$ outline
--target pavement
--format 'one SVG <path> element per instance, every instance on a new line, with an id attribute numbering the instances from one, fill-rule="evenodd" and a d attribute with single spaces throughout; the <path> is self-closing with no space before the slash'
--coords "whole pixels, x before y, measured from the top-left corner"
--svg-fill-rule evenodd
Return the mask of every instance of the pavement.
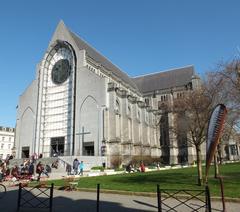
<path id="1" fill-rule="evenodd" d="M 151 197 L 127 195 L 100 193 L 99 212 L 149 212 L 158 211 L 157 204 L 157 197 Z M 54 190 L 53 195 L 53 212 L 91 212 L 95 212 L 97 207 L 97 196 L 96 192 L 70 191 L 66 191 Z M 18 191 L 18 187 L 7 187 L 7 192 L 5 196 L 0 200 L 0 212 L 16 212 L 17 207 Z M 39 190 L 33 190 L 27 196 L 24 192 L 24 199 L 29 199 L 32 205 L 37 205 L 40 203 L 39 200 L 32 200 L 33 195 L 39 195 L 40 200 L 48 204 L 48 199 L 44 196 L 39 194 Z M 227 208 L 227 212 L 240 212 L 240 203 L 227 202 L 226 206 Z M 28 208 L 22 207 L 19 212 L 32 212 L 30 211 L 38 212 L 49 211 L 49 209 L 44 209 Z M 221 202 L 212 202 L 212 211 L 221 211 Z M 193 211 L 186 208 L 182 206 L 175 209 L 175 211 L 182 212 Z M 192 201 L 187 204 L 192 207 L 197 207 L 201 204 L 197 201 Z M 175 204 L 174 199 L 169 199 L 167 204 L 171 205 Z M 166 211 L 166 206 L 163 206 L 163 211 Z M 206 212 L 204 208 L 198 211 L 203 211 Z"/>

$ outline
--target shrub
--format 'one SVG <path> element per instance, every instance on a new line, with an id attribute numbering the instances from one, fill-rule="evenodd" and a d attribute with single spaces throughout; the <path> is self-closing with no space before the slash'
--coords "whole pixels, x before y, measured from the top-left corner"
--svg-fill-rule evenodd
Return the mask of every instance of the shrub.
<path id="1" fill-rule="evenodd" d="M 156 166 L 154 165 L 149 165 L 148 168 L 151 169 L 156 169 Z"/>
<path id="2" fill-rule="evenodd" d="M 144 165 L 149 166 L 150 164 L 150 166 L 154 164 L 156 164 L 160 162 L 160 158 L 148 156 L 142 156 L 136 155 L 138 156 L 133 156 L 132 159 L 131 163 L 135 165 L 135 166 L 139 166 L 141 162 L 142 160 L 144 164 Z"/>
<path id="3" fill-rule="evenodd" d="M 104 167 L 100 166 L 94 166 L 96 167 L 92 167 L 91 170 L 97 170 L 104 171 Z"/>
<path id="4" fill-rule="evenodd" d="M 115 168 L 115 171 L 124 171 L 126 169 L 122 167 L 123 168 Z"/>
<path id="5" fill-rule="evenodd" d="M 115 155 L 117 156 L 112 156 L 111 159 L 111 166 L 114 168 L 119 168 L 122 163 L 122 159 L 121 156 Z"/>

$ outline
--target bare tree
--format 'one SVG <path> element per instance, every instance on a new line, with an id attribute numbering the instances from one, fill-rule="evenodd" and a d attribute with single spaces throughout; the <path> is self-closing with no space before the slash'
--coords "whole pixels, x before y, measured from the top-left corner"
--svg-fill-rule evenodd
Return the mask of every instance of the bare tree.
<path id="1" fill-rule="evenodd" d="M 194 145 L 196 152 L 196 156 L 198 175 L 198 185 L 202 185 L 202 169 L 201 146 L 206 140 L 206 133 L 208 122 L 213 106 L 213 100 L 214 100 L 213 96 L 209 95 L 209 89 L 203 84 L 202 87 L 196 90 L 190 90 L 186 92 L 182 98 L 176 99 L 174 101 L 174 105 L 173 110 L 175 114 L 176 119 L 175 120 L 175 125 L 172 129 L 177 138 L 186 137 L 188 144 Z"/>
<path id="2" fill-rule="evenodd" d="M 213 85 L 220 85 L 220 89 L 218 89 L 218 97 L 222 97 L 222 99 L 227 105 L 230 110 L 237 111 L 240 109 L 240 59 L 233 59 L 232 61 L 228 62 L 221 62 L 214 71 L 210 73 L 208 77 L 212 83 L 213 81 Z"/>
<path id="3" fill-rule="evenodd" d="M 231 136 L 236 138 L 236 134 L 237 130 L 239 133 L 240 125 L 240 60 L 239 58 L 235 58 L 230 61 L 226 62 L 222 62 L 217 66 L 216 70 L 209 75 L 210 82 L 214 82 L 214 84 L 219 84 L 222 86 L 221 87 L 218 91 L 218 98 L 221 97 L 221 102 L 222 102 L 226 105 L 228 110 L 228 114 L 226 122 L 226 126 L 223 132 L 224 141 L 225 143 L 229 141 Z"/>

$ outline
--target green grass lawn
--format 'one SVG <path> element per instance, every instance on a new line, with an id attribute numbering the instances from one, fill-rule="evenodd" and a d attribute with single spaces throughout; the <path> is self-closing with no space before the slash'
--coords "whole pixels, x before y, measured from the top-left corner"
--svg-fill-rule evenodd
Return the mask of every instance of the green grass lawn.
<path id="1" fill-rule="evenodd" d="M 137 173 L 114 175 L 107 176 L 89 177 L 84 177 L 79 179 L 78 184 L 78 188 L 96 188 L 96 184 L 100 183 L 101 189 L 117 190 L 139 192 L 156 192 L 156 185 L 159 184 L 161 188 L 169 189 L 199 189 L 204 187 L 197 186 L 197 168 L 195 167 L 193 168 L 175 169 L 167 170 L 163 170 L 151 172 L 143 173 Z M 233 164 L 228 164 L 219 166 L 221 176 L 223 176 L 225 195 L 227 197 L 240 198 L 240 163 L 235 163 Z M 213 166 L 210 171 L 209 180 L 209 184 L 211 196 L 220 196 L 220 190 L 219 181 L 216 179 L 214 179 L 214 171 Z M 64 186 L 64 181 L 62 180 L 49 181 L 51 184 L 53 181 L 56 186 Z M 205 167 L 202 168 L 205 170 Z"/>

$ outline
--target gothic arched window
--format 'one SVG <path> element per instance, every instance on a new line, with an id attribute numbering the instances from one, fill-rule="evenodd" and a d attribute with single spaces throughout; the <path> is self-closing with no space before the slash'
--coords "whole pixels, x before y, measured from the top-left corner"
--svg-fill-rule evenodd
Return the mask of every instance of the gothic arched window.
<path id="1" fill-rule="evenodd" d="M 119 100 L 116 100 L 115 107 L 115 113 L 120 114 L 120 105 Z"/>

